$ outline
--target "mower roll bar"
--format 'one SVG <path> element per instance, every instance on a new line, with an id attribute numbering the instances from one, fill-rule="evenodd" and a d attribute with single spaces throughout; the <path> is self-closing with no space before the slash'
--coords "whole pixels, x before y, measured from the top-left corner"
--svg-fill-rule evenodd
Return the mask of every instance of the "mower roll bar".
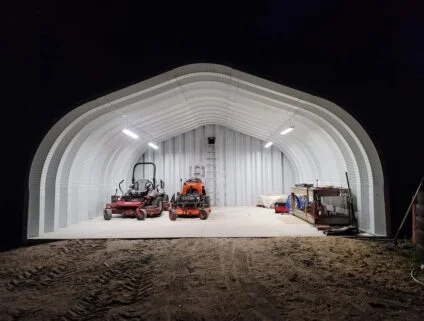
<path id="1" fill-rule="evenodd" d="M 135 182 L 135 171 L 137 166 L 140 165 L 153 165 L 153 188 L 156 188 L 156 165 L 154 163 L 150 162 L 139 162 L 141 163 L 136 163 L 133 168 L 132 180 L 132 184 L 136 183 Z"/>

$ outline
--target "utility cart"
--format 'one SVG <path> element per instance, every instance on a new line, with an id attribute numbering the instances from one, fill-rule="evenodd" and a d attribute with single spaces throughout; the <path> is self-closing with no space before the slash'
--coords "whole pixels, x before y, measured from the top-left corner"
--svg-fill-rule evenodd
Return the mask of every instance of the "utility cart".
<path id="1" fill-rule="evenodd" d="M 350 205 L 349 191 L 347 188 L 337 187 L 316 187 L 305 185 L 307 186 L 294 186 L 291 190 L 291 196 L 288 198 L 290 211 L 294 215 L 314 225 L 336 225 L 338 226 L 351 225 L 353 216 L 352 209 Z"/>

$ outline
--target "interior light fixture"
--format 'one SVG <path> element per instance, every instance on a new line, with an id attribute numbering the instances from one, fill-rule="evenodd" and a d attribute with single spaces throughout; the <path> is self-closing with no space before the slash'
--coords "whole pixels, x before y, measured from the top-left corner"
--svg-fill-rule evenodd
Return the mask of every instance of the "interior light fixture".
<path id="1" fill-rule="evenodd" d="M 284 135 L 290 132 L 294 129 L 294 126 L 291 126 L 283 130 L 283 131 L 279 134 Z"/>
<path id="2" fill-rule="evenodd" d="M 273 144 L 273 142 L 269 141 L 271 142 L 267 142 L 264 146 L 266 148 L 268 148 L 272 146 Z"/>
<path id="3" fill-rule="evenodd" d="M 122 132 L 127 135 L 134 139 L 138 139 L 139 136 L 133 132 L 127 129 L 123 129 Z"/>
<path id="4" fill-rule="evenodd" d="M 151 142 L 149 142 L 148 145 L 153 148 L 155 149 L 159 149 L 159 147 L 155 144 Z"/>

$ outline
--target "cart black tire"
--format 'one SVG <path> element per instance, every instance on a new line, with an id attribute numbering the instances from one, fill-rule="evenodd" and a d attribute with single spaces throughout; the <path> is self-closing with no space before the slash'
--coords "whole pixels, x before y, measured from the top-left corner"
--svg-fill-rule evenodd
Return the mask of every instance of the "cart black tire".
<path id="1" fill-rule="evenodd" d="M 110 209 L 105 209 L 104 212 L 104 219 L 107 220 L 111 220 L 112 216 L 112 210 Z"/>
<path id="2" fill-rule="evenodd" d="M 423 205 L 419 204 L 416 204 L 416 213 L 417 217 L 424 217 L 424 203 Z"/>
<path id="3" fill-rule="evenodd" d="M 201 220 L 206 220 L 208 217 L 208 212 L 206 210 L 202 209 L 200 209 L 199 216 Z"/>
<path id="4" fill-rule="evenodd" d="M 422 244 L 420 245 L 424 246 L 424 230 L 418 229 L 416 229 L 416 240 L 417 244 Z"/>
<path id="5" fill-rule="evenodd" d="M 143 209 L 141 209 L 137 208 L 136 211 L 136 216 L 137 220 L 144 220 L 147 216 L 147 212 Z"/>
<path id="6" fill-rule="evenodd" d="M 424 231 L 424 217 L 417 216 L 416 219 L 416 228 L 421 230 Z"/>
<path id="7" fill-rule="evenodd" d="M 416 200 L 417 198 L 417 203 L 424 206 L 424 190 L 420 190 L 417 194 Z"/>
<path id="8" fill-rule="evenodd" d="M 424 264 L 424 245 L 418 244 L 417 243 L 416 250 L 422 264 Z"/>
<path id="9" fill-rule="evenodd" d="M 169 210 L 169 218 L 171 221 L 175 221 L 177 217 L 175 210 L 171 210 L 173 209 Z"/>

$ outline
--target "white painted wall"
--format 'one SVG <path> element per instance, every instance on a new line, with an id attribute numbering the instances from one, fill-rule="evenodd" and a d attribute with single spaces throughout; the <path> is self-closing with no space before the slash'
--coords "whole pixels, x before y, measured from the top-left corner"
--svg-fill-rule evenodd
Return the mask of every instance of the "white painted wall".
<path id="1" fill-rule="evenodd" d="M 149 149 L 139 158 L 138 162 L 154 162 L 157 167 L 156 178 L 164 180 L 166 185 L 166 191 L 171 196 L 181 189 L 181 177 L 183 181 L 191 177 L 190 166 L 201 165 L 207 172 L 208 164 L 208 137 L 215 137 L 216 169 L 216 193 L 212 200 L 213 204 L 218 206 L 237 205 L 254 205 L 257 196 L 266 193 L 273 193 L 288 194 L 293 183 L 293 168 L 288 160 L 283 158 L 282 152 L 276 147 L 264 148 L 264 141 L 252 137 L 219 125 L 207 125 L 169 139 L 159 144 L 160 150 Z M 152 166 L 145 166 L 145 178 L 152 178 Z M 206 172 L 205 182 L 206 190 L 210 191 L 211 185 Z"/>

